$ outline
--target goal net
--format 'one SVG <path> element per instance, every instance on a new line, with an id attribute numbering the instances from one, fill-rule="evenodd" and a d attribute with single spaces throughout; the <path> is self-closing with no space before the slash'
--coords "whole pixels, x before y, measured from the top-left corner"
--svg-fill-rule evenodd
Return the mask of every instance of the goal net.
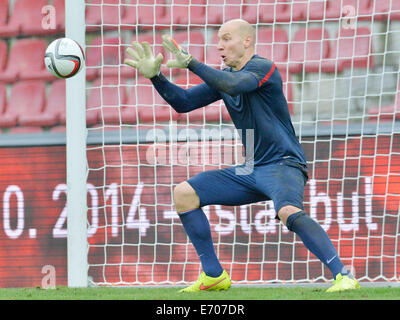
<path id="1" fill-rule="evenodd" d="M 94 285 L 182 285 L 196 280 L 201 270 L 198 258 L 184 231 L 173 205 L 173 189 L 179 183 L 202 171 L 235 165 L 243 162 L 240 133 L 235 130 L 224 105 L 221 101 L 187 114 L 177 114 L 154 90 L 150 81 L 123 64 L 126 49 L 134 41 L 149 41 L 155 53 L 162 52 L 166 61 L 169 56 L 162 47 L 161 34 L 170 34 L 197 59 L 216 68 L 223 68 L 216 48 L 218 27 L 225 21 L 241 17 L 256 27 L 256 54 L 274 61 L 281 75 L 295 130 L 306 154 L 310 178 L 305 188 L 305 210 L 326 230 L 344 262 L 362 282 L 386 281 L 393 283 L 400 280 L 400 114 L 399 81 L 400 41 L 400 4 L 392 0 L 86 0 L 86 7 L 87 139 L 86 152 L 87 158 L 88 276 Z M 275 219 L 273 203 L 269 201 L 234 207 L 213 205 L 203 208 L 210 221 L 216 253 L 235 284 L 306 283 L 331 281 L 331 273 L 318 259 L 306 250 L 300 239 Z M 183 88 L 201 83 L 200 79 L 186 70 L 169 69 L 162 65 L 162 73 Z"/>

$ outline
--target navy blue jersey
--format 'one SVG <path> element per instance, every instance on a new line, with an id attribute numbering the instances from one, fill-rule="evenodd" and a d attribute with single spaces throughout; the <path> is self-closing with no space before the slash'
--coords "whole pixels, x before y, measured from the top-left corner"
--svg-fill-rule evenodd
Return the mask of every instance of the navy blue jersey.
<path id="1" fill-rule="evenodd" d="M 220 93 L 234 124 L 237 129 L 242 129 L 242 142 L 246 148 L 246 140 L 245 129 L 249 128 L 254 129 L 254 164 L 265 164 L 278 161 L 284 159 L 292 159 L 303 164 L 306 164 L 305 156 L 296 136 L 290 117 L 287 101 L 283 93 L 281 76 L 275 65 L 270 61 L 256 55 L 239 71 L 233 71 L 232 68 L 225 69 L 225 71 L 234 73 L 239 72 L 247 72 L 253 75 L 257 81 L 257 88 L 252 91 L 243 93 L 236 96 L 231 96 L 223 92 Z"/>
<path id="2" fill-rule="evenodd" d="M 241 134 L 243 145 L 247 151 L 246 131 L 253 132 L 254 146 L 254 165 L 262 165 L 288 159 L 306 165 L 306 159 L 302 148 L 296 136 L 290 117 L 287 102 L 282 89 L 282 80 L 279 72 L 273 62 L 255 54 L 240 71 L 234 71 L 231 67 L 223 70 L 217 70 L 195 60 L 189 64 L 189 69 L 198 75 L 205 82 L 186 90 L 174 85 L 161 75 L 151 79 L 155 87 L 162 97 L 178 112 L 187 112 L 207 105 L 218 100 L 223 100 L 235 126 Z M 251 155 L 246 154 L 246 159 L 252 159 Z"/>

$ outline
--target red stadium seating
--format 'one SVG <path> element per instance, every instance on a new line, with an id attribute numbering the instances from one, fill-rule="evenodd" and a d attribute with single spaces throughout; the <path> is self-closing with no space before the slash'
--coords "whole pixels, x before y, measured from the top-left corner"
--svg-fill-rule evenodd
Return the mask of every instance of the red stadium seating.
<path id="1" fill-rule="evenodd" d="M 297 3 L 300 1 L 286 0 L 280 0 L 276 5 L 276 11 L 275 22 L 286 22 L 297 21 L 302 20 L 303 16 L 307 13 L 302 12 L 307 9 L 304 5 L 304 0 L 303 3 Z"/>
<path id="2" fill-rule="evenodd" d="M 364 68 L 373 66 L 373 61 L 371 35 L 370 29 L 365 27 L 360 27 L 356 30 L 341 28 L 333 39 L 330 39 L 327 30 L 317 29 L 308 29 L 308 34 L 306 34 L 306 28 L 300 29 L 295 33 L 290 44 L 288 62 L 289 70 L 295 73 L 301 71 L 304 64 L 306 72 L 336 72 L 340 72 L 345 68 L 355 67 L 356 68 Z"/>
<path id="3" fill-rule="evenodd" d="M 273 61 L 280 70 L 284 70 L 287 66 L 288 50 L 288 37 L 287 33 L 284 29 L 274 28 L 258 28 L 257 32 L 257 36 L 256 53 L 262 57 L 266 58 Z"/>
<path id="4" fill-rule="evenodd" d="M 17 123 L 22 126 L 51 126 L 56 123 L 56 119 L 53 117 L 44 113 L 45 99 L 45 85 L 44 81 L 34 80 L 28 81 L 21 81 L 13 85 L 6 112 L 2 116 L 0 120 L 0 127 L 11 127 L 16 125 Z"/>
<path id="5" fill-rule="evenodd" d="M 137 10 L 138 14 L 138 25 L 140 29 L 147 30 L 153 30 L 153 28 L 159 29 L 170 28 L 171 22 L 171 17 L 169 13 L 166 9 L 168 4 L 163 0 L 137 0 L 138 6 Z"/>
<path id="6" fill-rule="evenodd" d="M 52 127 L 48 130 L 51 132 L 58 133 L 65 133 L 66 131 L 66 126 L 64 125 L 59 125 L 57 126 Z"/>
<path id="7" fill-rule="evenodd" d="M 120 5 L 124 7 L 125 14 L 121 17 L 121 28 L 124 29 L 128 29 L 134 31 L 135 31 L 138 22 L 137 13 L 137 4 L 138 0 L 132 0 L 130 1 L 125 1 Z"/>
<path id="8" fill-rule="evenodd" d="M 305 10 L 303 4 L 292 3 L 293 0 L 248 0 L 244 6 L 243 18 L 248 21 L 252 23 L 257 23 L 257 20 L 254 20 L 254 17 L 258 18 L 258 22 L 264 23 L 283 22 L 295 21 L 300 20 L 303 14 L 302 10 Z M 304 0 L 300 0 L 303 2 L 304 4 Z"/>
<path id="9" fill-rule="evenodd" d="M 172 120 L 176 121 L 180 115 L 164 101 L 161 97 L 156 91 L 149 80 L 141 77 L 140 77 L 135 80 L 137 80 L 136 85 L 129 89 L 129 95 L 127 105 L 128 107 L 132 107 L 136 106 L 138 111 L 139 119 L 138 119 L 140 123 L 145 123 L 166 122 Z"/>
<path id="10" fill-rule="evenodd" d="M 340 28 L 336 35 L 336 38 L 331 41 L 332 44 L 329 59 L 336 60 L 340 69 L 345 68 L 362 68 L 373 67 L 374 62 L 372 52 L 371 30 L 366 27 L 359 27 L 356 29 L 350 29 Z"/>
<path id="11" fill-rule="evenodd" d="M 206 9 L 207 23 L 210 24 L 214 24 L 219 25 L 227 21 L 232 19 L 241 18 L 243 12 L 241 7 L 242 1 L 240 0 L 232 0 L 228 1 L 222 0 L 208 0 Z"/>
<path id="12" fill-rule="evenodd" d="M 270 23 L 274 22 L 275 18 L 275 4 L 276 0 L 250 0 L 246 1 L 246 6 L 245 12 L 248 17 L 253 16 L 257 17 L 258 14 L 258 16 L 259 22 Z"/>
<path id="13" fill-rule="evenodd" d="M 271 23 L 276 21 L 276 16 L 283 13 L 281 11 L 285 8 L 281 5 L 284 0 L 280 0 L 281 4 L 277 5 L 277 0 L 247 0 L 243 2 L 241 11 L 240 12 L 241 16 L 240 17 L 252 24 L 263 23 Z M 236 8 L 236 16 L 238 11 Z M 276 12 L 274 11 L 279 10 Z"/>
<path id="14" fill-rule="evenodd" d="M 121 18 L 121 28 L 131 30 L 137 32 L 137 27 L 142 30 L 165 29 L 169 29 L 173 23 L 177 23 L 182 24 L 187 17 L 182 17 L 186 11 L 187 4 L 184 0 L 177 0 L 171 5 L 178 4 L 174 9 L 174 13 L 171 18 L 171 6 L 170 2 L 163 0 L 126 0 L 122 5 L 124 8 L 125 14 Z M 198 13 L 191 5 L 190 12 Z M 186 4 L 185 6 L 181 6 L 178 1 L 182 1 Z M 173 20 L 170 19 L 173 17 Z M 200 1 L 202 0 L 195 0 Z"/>
<path id="15" fill-rule="evenodd" d="M 56 119 L 52 114 L 48 114 L 46 110 L 42 110 L 37 113 L 33 114 L 22 114 L 19 118 L 19 125 L 22 126 L 29 128 L 36 127 L 40 128 L 43 127 L 50 127 L 55 125 L 58 123 L 58 119 Z"/>
<path id="16" fill-rule="evenodd" d="M 117 29 L 125 13 L 126 6 L 120 5 L 121 0 L 90 0 L 86 5 L 86 22 L 88 31 L 95 30 L 101 25 L 105 29 Z"/>
<path id="17" fill-rule="evenodd" d="M 312 1 L 308 4 L 303 0 L 248 0 L 244 1 L 240 0 L 192 0 L 189 7 L 186 0 L 174 0 L 174 2 L 170 2 L 163 0 L 134 0 L 125 4 L 125 15 L 122 20 L 122 28 L 133 28 L 139 20 L 140 28 L 151 29 L 151 25 L 155 23 L 156 28 L 165 28 L 171 25 L 175 27 L 191 25 L 197 25 L 202 26 L 206 24 L 219 25 L 228 20 L 236 18 L 243 18 L 251 23 L 264 22 L 285 22 L 309 19 L 314 20 L 322 20 L 326 5 L 326 1 Z M 156 8 L 151 7 L 156 3 Z"/>
<path id="18" fill-rule="evenodd" d="M 324 18 L 324 14 L 327 4 L 326 0 L 281 0 L 247 0 L 243 5 L 244 10 L 242 18 L 252 23 L 263 22 L 265 23 L 280 22 L 301 21 L 306 20 L 321 20 Z"/>
<path id="19" fill-rule="evenodd" d="M 7 133 L 16 134 L 28 134 L 37 133 L 41 133 L 43 132 L 43 128 L 39 126 L 20 126 L 16 127 L 10 128 Z"/>
<path id="20" fill-rule="evenodd" d="M 45 109 L 47 113 L 53 115 L 54 118 L 57 119 L 57 123 L 65 125 L 66 121 L 66 81 L 61 79 L 53 82 L 50 88 L 49 92 L 47 96 L 47 100 Z"/>
<path id="21" fill-rule="evenodd" d="M 393 20 L 400 20 L 400 1 L 386 0 L 375 0 L 377 1 L 371 1 L 371 9 L 374 14 L 374 20 L 380 20 L 387 21 L 388 19 Z M 375 2 L 375 6 L 374 8 L 374 3 Z"/>
<path id="22" fill-rule="evenodd" d="M 7 95 L 6 88 L 5 84 L 0 83 L 0 117 L 2 116 L 6 109 L 7 103 Z"/>
<path id="23" fill-rule="evenodd" d="M 52 5 L 54 6 L 56 14 L 56 18 L 57 32 L 60 33 L 64 33 L 65 31 L 65 0 L 53 0 Z"/>
<path id="24" fill-rule="evenodd" d="M 42 12 L 44 6 L 48 5 L 48 0 L 17 0 L 14 5 L 13 13 L 11 18 L 11 22 L 15 21 L 20 27 L 20 32 L 24 35 L 45 35 L 56 34 L 57 30 L 55 29 L 49 29 L 43 28 L 43 21 L 44 15 Z M 14 15 L 16 15 L 16 19 L 14 20 Z"/>
<path id="25" fill-rule="evenodd" d="M 372 16 L 371 0 L 363 0 L 361 1 L 357 0 L 330 0 L 328 6 L 326 13 L 326 19 L 338 19 L 344 17 L 357 17 L 357 20 L 370 20 Z M 382 0 L 377 0 L 377 2 L 380 1 Z"/>
<path id="26" fill-rule="evenodd" d="M 330 48 L 329 35 L 327 29 L 317 28 L 309 28 L 311 29 L 302 28 L 296 32 L 290 45 L 289 70 L 293 72 L 301 71 L 304 65 L 305 72 L 335 72 L 335 61 L 329 59 Z"/>
<path id="27" fill-rule="evenodd" d="M 16 94 L 20 93 L 25 98 L 16 98 L 15 104 L 19 103 L 27 105 L 25 112 L 21 112 L 18 119 L 19 126 L 30 127 L 43 127 L 52 126 L 58 123 L 58 119 L 52 114 L 47 112 L 46 107 L 46 103 L 45 82 L 37 80 L 33 80 L 31 81 L 22 82 L 23 84 L 26 83 Z M 13 85 L 13 92 L 15 87 L 20 83 Z M 11 97 L 10 99 L 10 105 L 12 102 Z M 22 94 L 22 89 L 24 91 Z"/>
<path id="28" fill-rule="evenodd" d="M 192 25 L 203 26 L 206 24 L 205 10 L 207 2 L 206 0 L 192 0 L 189 6 L 187 0 L 175 0 L 170 2 L 170 5 L 166 6 L 166 16 L 171 18 L 172 25 L 174 28 L 179 27 L 185 27 L 189 25 L 194 26 Z"/>
<path id="29" fill-rule="evenodd" d="M 47 47 L 46 39 L 25 38 L 27 39 L 16 40 L 12 46 L 10 51 L 6 69 L 0 73 L 0 81 L 13 82 L 17 80 L 24 80 L 39 79 L 51 81 L 56 78 L 50 74 L 45 67 L 44 62 L 44 54 Z"/>
<path id="30" fill-rule="evenodd" d="M 307 17 L 307 5 L 304 0 L 248 0 L 244 5 L 243 18 L 251 23 L 264 22 L 262 23 L 285 22 L 296 21 L 304 19 Z M 313 11 L 311 12 L 316 15 L 311 15 L 314 19 L 319 18 L 319 14 Z M 314 10 L 314 5 L 309 4 L 313 8 Z M 257 15 L 259 20 L 257 22 Z"/>
<path id="31" fill-rule="evenodd" d="M 66 84 L 65 80 L 57 80 L 51 85 L 47 100 L 46 107 L 46 112 L 54 116 L 58 121 L 60 125 L 56 126 L 51 129 L 52 132 L 64 132 L 66 123 Z M 86 118 L 87 125 L 90 126 L 98 123 L 99 109 L 95 108 L 87 111 Z M 96 90 L 94 89 L 88 89 L 89 95 Z M 90 107 L 87 102 L 87 108 Z"/>
<path id="32" fill-rule="evenodd" d="M 88 88 L 88 99 L 87 104 L 88 110 L 88 114 L 92 114 L 92 111 L 98 115 L 98 119 L 95 121 L 90 121 L 90 124 L 101 122 L 100 114 L 102 113 L 110 115 L 109 118 L 111 118 L 111 122 L 114 123 L 115 118 L 118 116 L 120 105 L 124 103 L 126 98 L 123 93 L 124 91 L 122 87 L 118 87 L 118 80 L 112 78 L 108 79 L 104 78 L 102 79 L 96 79 Z M 118 111 L 114 113 L 113 111 Z"/>
<path id="33" fill-rule="evenodd" d="M 5 41 L 1 40 L 0 41 L 0 75 L 3 74 L 6 65 L 7 59 L 7 44 Z"/>
<path id="34" fill-rule="evenodd" d="M 17 123 L 17 119 L 16 115 L 12 114 L 8 111 L 7 94 L 6 89 L 6 85 L 1 83 L 0 84 L 0 128 L 6 128 L 15 126 Z"/>
<path id="35" fill-rule="evenodd" d="M 207 24 L 212 24 L 219 25 L 223 23 L 224 16 L 223 9 L 223 5 L 220 4 L 225 2 L 224 1 L 218 0 L 209 0 L 206 9 Z"/>
<path id="36" fill-rule="evenodd" d="M 86 77 L 88 80 L 92 80 L 102 75 L 107 77 L 111 76 L 134 77 L 135 73 L 132 69 L 124 64 L 125 50 L 128 47 L 121 45 L 122 41 L 118 37 L 110 38 L 99 36 L 90 41 L 92 42 L 87 46 L 86 67 L 87 65 L 86 73 Z"/>
<path id="37" fill-rule="evenodd" d="M 114 77 L 106 77 L 102 79 L 98 79 L 91 84 L 89 96 L 87 106 L 88 104 L 88 109 L 93 109 L 87 113 L 98 110 L 98 117 L 97 122 L 103 123 L 104 125 L 131 124 L 136 123 L 136 112 L 132 112 L 132 109 L 126 107 L 127 101 L 126 87 L 120 84 L 118 78 Z"/>
<path id="38" fill-rule="evenodd" d="M 244 2 L 242 6 L 242 18 L 252 24 L 254 24 L 258 23 L 259 16 L 261 12 L 259 8 L 258 1 L 259 0 L 251 0 Z"/>
<path id="39" fill-rule="evenodd" d="M 9 14 L 9 0 L 0 0 L 0 37 L 10 37 L 17 36 L 19 33 L 19 28 L 15 25 L 11 26 L 10 21 L 11 18 Z"/>
<path id="40" fill-rule="evenodd" d="M 9 16 L 9 0 L 0 0 L 0 36 L 8 36 L 12 35 L 13 36 L 18 34 L 18 30 L 14 30 L 14 32 L 9 31 L 8 33 L 6 32 Z"/>
<path id="41" fill-rule="evenodd" d="M 48 0 L 16 0 L 13 7 L 12 12 L 7 25 L 3 25 L 0 29 L 0 36 L 15 36 L 19 34 L 28 35 L 44 35 L 55 34 L 57 31 L 57 29 L 48 29 L 44 28 L 42 24 L 44 16 L 42 12 L 43 8 L 48 5 Z"/>
<path id="42" fill-rule="evenodd" d="M 325 18 L 325 14 L 328 5 L 328 1 L 322 0 L 305 1 L 303 0 L 293 0 L 293 5 L 292 10 L 296 12 L 295 16 L 297 16 L 298 20 L 303 21 L 323 20 Z"/>

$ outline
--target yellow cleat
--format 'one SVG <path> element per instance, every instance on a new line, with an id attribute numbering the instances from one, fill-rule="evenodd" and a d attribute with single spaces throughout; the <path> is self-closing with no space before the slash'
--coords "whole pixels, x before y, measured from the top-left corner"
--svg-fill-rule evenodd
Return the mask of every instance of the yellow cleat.
<path id="1" fill-rule="evenodd" d="M 228 290 L 231 285 L 231 281 L 228 273 L 224 270 L 222 274 L 218 277 L 211 277 L 207 276 L 204 272 L 201 273 L 198 279 L 194 284 L 179 291 L 180 292 L 192 292 L 209 291 L 213 291 Z"/>
<path id="2" fill-rule="evenodd" d="M 332 286 L 325 291 L 328 292 L 339 292 L 349 290 L 359 289 L 361 287 L 359 283 L 356 279 L 353 279 L 348 276 L 347 275 L 343 276 L 339 273 L 334 281 Z"/>

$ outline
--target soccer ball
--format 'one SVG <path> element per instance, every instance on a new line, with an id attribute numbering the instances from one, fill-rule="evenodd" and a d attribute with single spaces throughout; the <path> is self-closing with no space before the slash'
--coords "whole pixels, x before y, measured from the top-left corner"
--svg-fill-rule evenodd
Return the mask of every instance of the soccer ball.
<path id="1" fill-rule="evenodd" d="M 61 38 L 57 39 L 50 43 L 46 50 L 44 60 L 45 65 L 49 72 L 53 75 L 59 78 L 69 78 L 77 74 L 83 67 L 85 62 L 85 58 L 83 50 L 81 46 L 75 41 L 69 38 Z"/>

